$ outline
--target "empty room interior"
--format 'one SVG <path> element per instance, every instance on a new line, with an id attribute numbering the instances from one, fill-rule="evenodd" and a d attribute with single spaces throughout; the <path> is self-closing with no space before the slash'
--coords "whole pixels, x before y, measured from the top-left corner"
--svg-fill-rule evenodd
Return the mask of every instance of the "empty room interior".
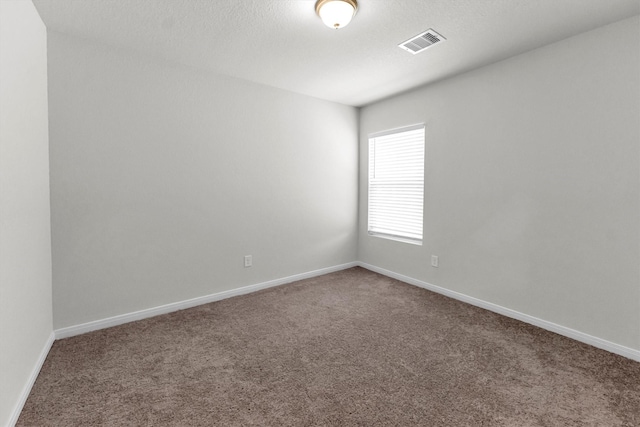
<path id="1" fill-rule="evenodd" d="M 337 425 L 640 426 L 640 0 L 396 0 L 0 0 L 0 426 L 173 425 Z"/>

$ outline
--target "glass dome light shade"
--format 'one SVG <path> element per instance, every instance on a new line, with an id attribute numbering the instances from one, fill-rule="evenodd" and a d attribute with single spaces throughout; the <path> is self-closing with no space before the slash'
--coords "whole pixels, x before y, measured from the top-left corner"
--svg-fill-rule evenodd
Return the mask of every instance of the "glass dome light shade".
<path id="1" fill-rule="evenodd" d="M 316 5 L 316 11 L 324 23 L 331 28 L 337 29 L 345 27 L 351 20 L 356 12 L 357 4 L 354 0 L 349 1 L 347 0 L 319 0 Z"/>

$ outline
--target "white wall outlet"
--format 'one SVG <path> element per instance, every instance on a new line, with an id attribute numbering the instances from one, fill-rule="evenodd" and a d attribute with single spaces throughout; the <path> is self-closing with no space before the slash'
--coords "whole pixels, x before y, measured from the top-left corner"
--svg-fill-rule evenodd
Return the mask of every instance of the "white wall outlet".
<path id="1" fill-rule="evenodd" d="M 252 265 L 252 255 L 248 255 L 244 256 L 244 267 L 251 267 Z"/>
<path id="2" fill-rule="evenodd" d="M 432 267 L 436 267 L 437 269 L 439 261 L 438 260 L 438 256 L 434 255 L 432 255 L 431 258 L 431 263 Z"/>

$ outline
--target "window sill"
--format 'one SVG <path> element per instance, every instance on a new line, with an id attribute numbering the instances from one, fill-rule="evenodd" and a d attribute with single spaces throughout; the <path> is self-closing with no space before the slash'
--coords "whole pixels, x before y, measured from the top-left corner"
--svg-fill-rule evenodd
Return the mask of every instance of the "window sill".
<path id="1" fill-rule="evenodd" d="M 374 233 L 368 232 L 368 235 L 372 237 L 380 238 L 409 244 L 417 246 L 422 246 L 422 240 L 417 240 L 403 237 L 384 234 L 378 233 Z"/>

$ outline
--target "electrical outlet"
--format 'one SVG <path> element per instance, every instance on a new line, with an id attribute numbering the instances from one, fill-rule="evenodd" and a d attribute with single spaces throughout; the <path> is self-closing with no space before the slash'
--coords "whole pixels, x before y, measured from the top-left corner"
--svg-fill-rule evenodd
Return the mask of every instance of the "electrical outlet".
<path id="1" fill-rule="evenodd" d="M 432 267 L 438 268 L 438 262 L 439 264 L 438 256 L 434 255 L 432 255 L 431 258 L 431 263 Z"/>
<path id="2" fill-rule="evenodd" d="M 252 265 L 252 255 L 248 255 L 244 256 L 244 267 L 251 267 Z"/>

